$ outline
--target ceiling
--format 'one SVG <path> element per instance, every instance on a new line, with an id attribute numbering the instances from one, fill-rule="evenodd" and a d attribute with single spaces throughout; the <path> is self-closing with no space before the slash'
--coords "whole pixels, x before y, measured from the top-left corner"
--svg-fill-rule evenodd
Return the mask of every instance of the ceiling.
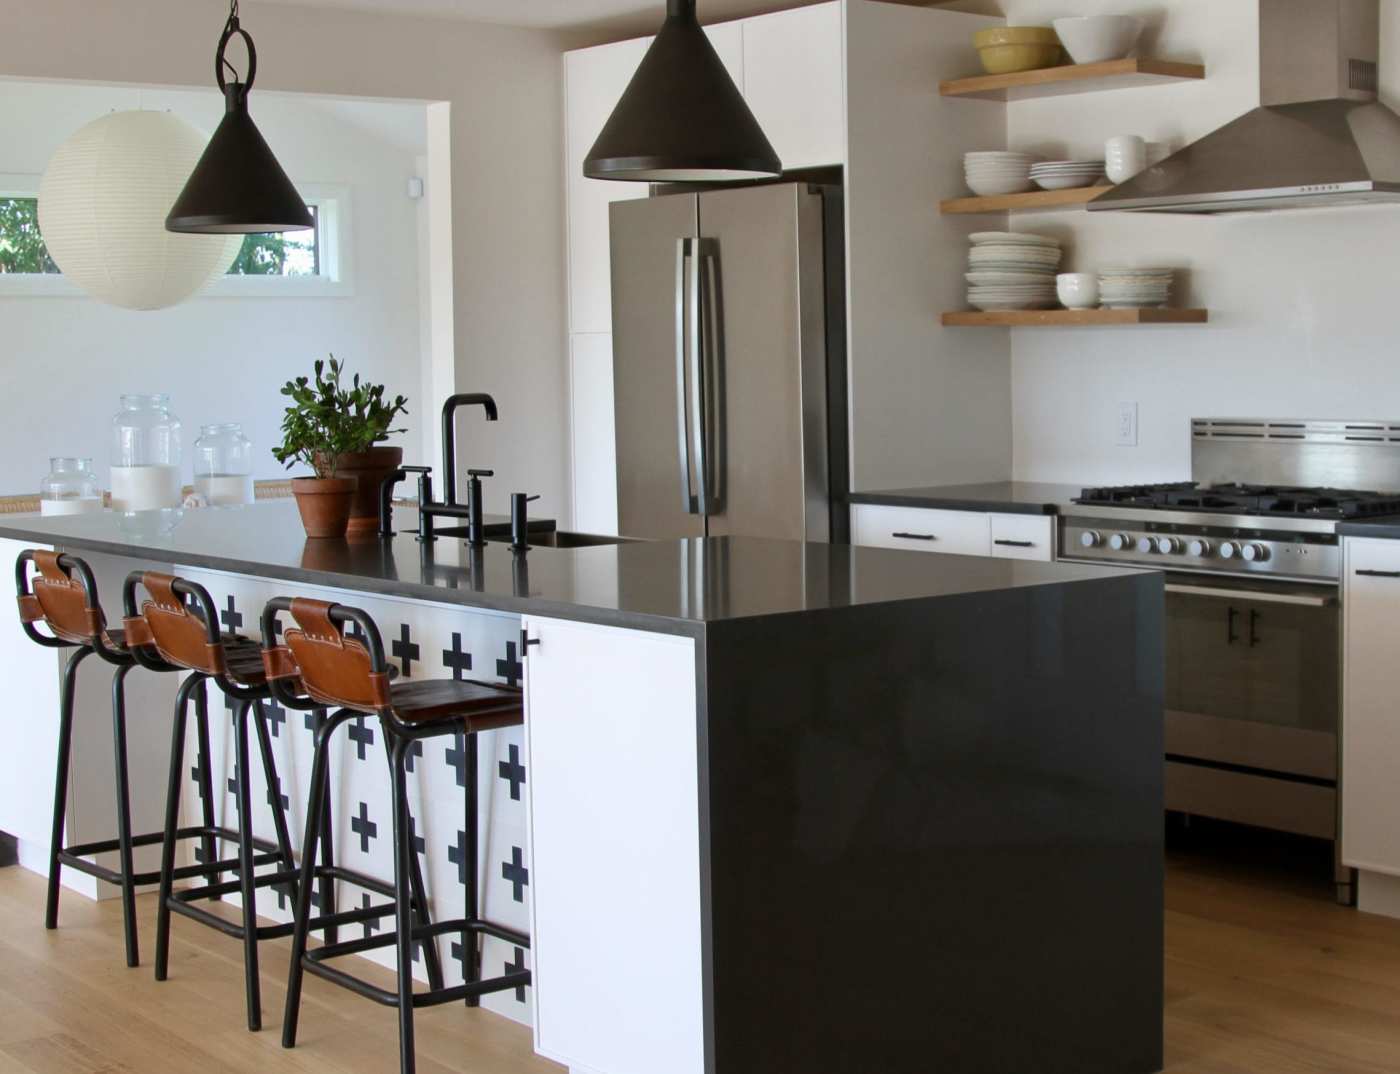
<path id="1" fill-rule="evenodd" d="M 665 0 L 262 0 L 262 2 L 333 8 L 344 8 L 461 19 L 535 28 L 563 30 L 606 30 L 621 33 L 643 33 L 652 31 L 659 23 L 665 8 Z M 802 6 L 819 0 L 698 0 L 702 22 L 721 21 L 780 9 Z M 898 2 L 933 5 L 934 0 L 894 0 Z M 954 0 L 949 6 L 967 7 L 965 0 Z M 973 4 L 990 2 L 986 0 L 970 0 Z"/>

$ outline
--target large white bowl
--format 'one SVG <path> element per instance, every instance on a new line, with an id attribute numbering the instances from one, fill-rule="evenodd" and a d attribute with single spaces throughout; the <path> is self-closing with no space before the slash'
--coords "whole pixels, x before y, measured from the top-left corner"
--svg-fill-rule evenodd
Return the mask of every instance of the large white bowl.
<path id="1" fill-rule="evenodd" d="M 1054 19 L 1054 27 L 1071 59 L 1077 64 L 1098 63 L 1127 57 L 1135 48 L 1144 27 L 1144 21 L 1137 16 L 1123 15 L 1096 15 Z"/>

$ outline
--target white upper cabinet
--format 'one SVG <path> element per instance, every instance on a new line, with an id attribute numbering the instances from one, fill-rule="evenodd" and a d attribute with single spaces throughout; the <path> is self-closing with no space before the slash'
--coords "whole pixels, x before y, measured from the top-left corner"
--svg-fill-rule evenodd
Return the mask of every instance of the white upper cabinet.
<path id="1" fill-rule="evenodd" d="M 842 4 L 833 2 L 743 20 L 744 96 L 787 170 L 843 163 L 845 158 L 845 117 L 843 81 Z"/>
<path id="2" fill-rule="evenodd" d="M 565 53 L 564 62 L 569 278 L 569 313 L 571 333 L 607 333 L 611 331 L 609 228 L 608 206 L 612 201 L 647 197 L 649 184 L 585 179 L 582 164 L 652 42 L 649 37 Z M 707 28 L 706 33 L 741 91 L 744 83 L 744 43 L 741 23 L 727 23 Z"/>

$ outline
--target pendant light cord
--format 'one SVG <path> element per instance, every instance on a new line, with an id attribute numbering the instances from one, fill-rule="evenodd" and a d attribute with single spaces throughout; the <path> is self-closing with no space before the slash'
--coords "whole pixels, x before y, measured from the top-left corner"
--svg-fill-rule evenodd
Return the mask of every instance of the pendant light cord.
<path id="1" fill-rule="evenodd" d="M 229 14 L 221 37 L 216 55 L 216 76 L 220 89 L 226 93 L 229 85 L 241 85 L 245 93 L 251 88 L 255 79 L 257 64 L 256 52 L 252 38 L 241 26 L 239 16 L 239 0 L 231 0 Z M 248 54 L 248 69 L 245 77 L 239 71 L 226 57 L 227 48 L 234 35 L 243 38 Z M 225 74 L 232 76 L 231 81 Z"/>

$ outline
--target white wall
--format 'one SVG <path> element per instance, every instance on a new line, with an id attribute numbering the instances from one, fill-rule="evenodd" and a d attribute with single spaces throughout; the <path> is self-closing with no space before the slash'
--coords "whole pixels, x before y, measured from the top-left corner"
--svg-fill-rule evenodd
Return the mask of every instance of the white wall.
<path id="1" fill-rule="evenodd" d="M 455 349 L 455 388 L 495 393 L 501 406 L 501 423 L 488 425 L 475 415 L 461 421 L 460 461 L 497 469 L 488 491 L 488 509 L 505 510 L 510 490 L 541 492 L 540 515 L 567 511 L 566 432 L 561 168 L 562 113 L 559 54 L 568 40 L 556 34 L 455 21 L 250 1 L 241 5 L 243 26 L 256 38 L 260 72 L 253 99 L 254 118 L 261 117 L 262 90 L 444 102 L 451 108 L 442 125 L 451 142 L 452 325 Z M 6 0 L 6 32 L 0 35 L 0 76 L 80 79 L 186 87 L 208 85 L 226 7 L 183 0 L 124 0 L 115 4 L 82 0 Z"/>
<path id="2" fill-rule="evenodd" d="M 1211 217 L 1067 213 L 1015 217 L 1012 226 L 1068 239 L 1068 267 L 1081 272 L 1119 263 L 1179 266 L 1183 271 L 1176 302 L 1210 308 L 1210 326 L 1139 329 L 1016 330 L 1012 333 L 1016 478 L 1090 484 L 1186 478 L 1190 467 L 1188 420 L 1196 416 L 1260 416 L 1392 418 L 1400 414 L 1400 363 L 1396 362 L 1395 280 L 1400 279 L 1400 206 Z M 1258 104 L 1257 5 L 1249 0 L 1176 0 L 1169 4 L 1116 0 L 1113 4 L 1008 0 L 1012 23 L 1042 23 L 1063 14 L 1108 10 L 1147 12 L 1153 20 L 1145 51 L 1158 56 L 1205 62 L 1208 77 L 1203 83 L 1041 99 L 1008 106 L 1012 146 L 1079 157 L 1097 154 L 1106 136 L 1134 132 L 1177 149 Z M 1400 6 L 1383 0 L 1382 71 L 1391 105 L 1400 103 Z M 1140 447 L 1114 447 L 1116 405 L 1123 400 L 1140 405 Z"/>
<path id="3" fill-rule="evenodd" d="M 282 408 L 281 384 L 330 352 L 363 375 L 411 397 L 407 436 L 398 438 L 411 456 L 421 453 L 419 430 L 425 428 L 419 391 L 418 206 L 405 192 L 424 142 L 424 105 L 318 101 L 303 96 L 268 93 L 257 100 L 259 125 L 295 182 L 344 186 L 349 196 L 339 209 L 347 221 L 352 294 L 321 297 L 198 297 L 165 311 L 137 312 L 110 307 L 82 294 L 69 297 L 25 295 L 0 297 L 6 379 L 19 390 L 0 393 L 0 493 L 33 492 L 52 455 L 92 456 L 104 483 L 110 458 L 109 425 L 121 393 L 166 391 L 185 426 L 185 477 L 191 478 L 192 446 L 201 424 L 239 420 L 256 445 L 256 477 L 275 478 L 284 472 L 269 452 L 277 438 Z M 52 153 L 73 131 L 110 111 L 139 108 L 168 110 L 210 132 L 224 110 L 218 91 L 149 90 L 56 83 L 0 81 L 0 173 L 38 178 Z"/>

